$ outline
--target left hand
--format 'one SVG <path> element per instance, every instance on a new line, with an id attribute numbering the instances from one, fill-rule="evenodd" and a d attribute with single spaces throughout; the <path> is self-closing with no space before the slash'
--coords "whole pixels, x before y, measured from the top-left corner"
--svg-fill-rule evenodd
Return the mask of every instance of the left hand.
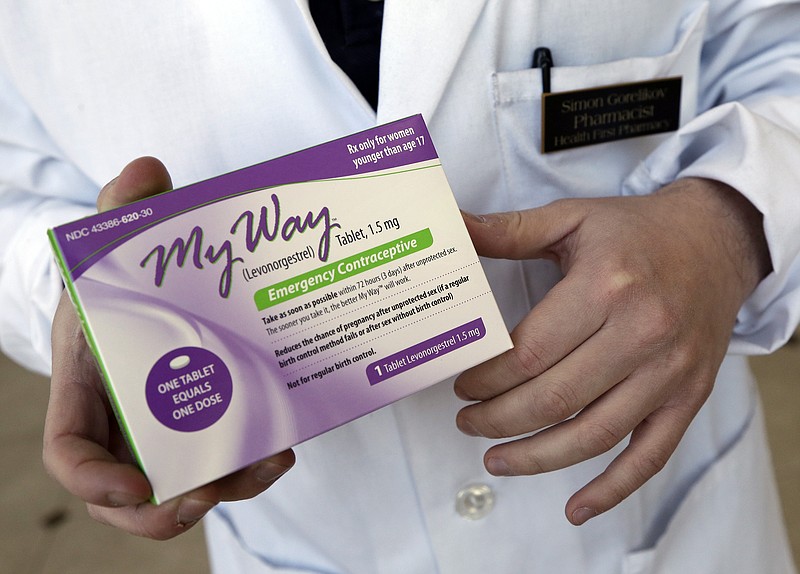
<path id="1" fill-rule="evenodd" d="M 290 450 L 268 458 L 157 506 L 149 502 L 152 492 L 147 478 L 135 464 L 113 412 L 96 362 L 84 335 L 79 318 L 68 296 L 64 292 L 53 321 L 52 332 L 53 363 L 50 396 L 44 432 L 43 461 L 48 472 L 69 491 L 86 502 L 89 514 L 96 520 L 136 535 L 161 540 L 168 539 L 188 531 L 212 508 L 220 502 L 252 498 L 267 489 L 295 463 L 294 453 Z M 153 158 L 138 158 L 124 168 L 120 175 L 101 190 L 97 203 L 100 212 L 171 189 L 171 177 L 161 162 Z M 136 345 L 135 337 L 130 335 L 130 343 Z"/>
<path id="2" fill-rule="evenodd" d="M 605 471 L 572 496 L 566 507 L 567 518 L 576 526 L 617 505 L 664 467 L 689 425 L 709 395 L 729 343 L 737 313 L 747 296 L 770 269 L 760 213 L 738 192 L 719 182 L 686 178 L 650 196 L 560 200 L 539 209 L 464 218 L 479 255 L 511 259 L 551 258 L 558 262 L 565 276 L 511 333 L 515 348 L 460 375 L 454 387 L 459 398 L 478 402 L 460 410 L 456 425 L 466 434 L 496 438 L 525 437 L 491 447 L 485 455 L 484 466 L 494 475 L 530 475 L 564 468 L 604 453 L 630 435 L 630 442 Z"/>

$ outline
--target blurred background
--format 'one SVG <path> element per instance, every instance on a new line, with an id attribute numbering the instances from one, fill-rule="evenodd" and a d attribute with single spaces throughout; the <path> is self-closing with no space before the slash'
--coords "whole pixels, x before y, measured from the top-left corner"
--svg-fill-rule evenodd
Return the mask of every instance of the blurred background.
<path id="1" fill-rule="evenodd" d="M 90 520 L 82 504 L 46 475 L 41 462 L 41 439 L 48 394 L 48 380 L 28 373 L 0 355 L 0 387 L 3 399 L 0 403 L 0 574 L 147 574 L 208 574 L 208 567 L 201 525 L 184 535 L 168 542 L 155 542 L 126 535 Z M 767 357 L 758 357 L 751 360 L 762 393 L 776 472 L 796 561 L 800 566 L 800 340 L 795 338 L 781 350 Z"/>

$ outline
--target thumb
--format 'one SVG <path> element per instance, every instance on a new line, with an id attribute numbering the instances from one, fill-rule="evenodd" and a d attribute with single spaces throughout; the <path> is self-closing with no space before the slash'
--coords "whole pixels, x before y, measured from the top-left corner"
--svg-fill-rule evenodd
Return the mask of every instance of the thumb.
<path id="1" fill-rule="evenodd" d="M 142 157 L 134 160 L 124 167 L 119 176 L 104 186 L 99 195 L 97 201 L 98 211 L 106 211 L 168 190 L 172 188 L 171 178 L 166 168 L 158 159 L 151 157 Z"/>
<path id="2" fill-rule="evenodd" d="M 487 257 L 519 260 L 540 258 L 559 259 L 562 252 L 562 243 L 578 226 L 583 218 L 583 202 L 568 200 L 560 200 L 542 207 L 525 210 L 479 215 L 475 215 L 462 211 L 462 217 L 478 254 Z"/>

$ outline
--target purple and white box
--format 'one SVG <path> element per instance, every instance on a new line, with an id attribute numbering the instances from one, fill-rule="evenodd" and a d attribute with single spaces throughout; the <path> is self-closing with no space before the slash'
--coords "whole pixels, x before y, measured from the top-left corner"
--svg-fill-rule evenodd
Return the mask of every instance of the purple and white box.
<path id="1" fill-rule="evenodd" d="M 437 383 L 510 348 L 511 343 L 422 117 L 413 116 L 54 228 L 48 232 L 67 287 L 81 319 L 132 452 L 152 484 L 154 503 L 165 501 Z"/>

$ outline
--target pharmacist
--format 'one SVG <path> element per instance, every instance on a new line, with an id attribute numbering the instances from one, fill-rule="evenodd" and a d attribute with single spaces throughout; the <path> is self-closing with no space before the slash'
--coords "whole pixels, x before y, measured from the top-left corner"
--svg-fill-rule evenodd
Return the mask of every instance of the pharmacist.
<path id="1" fill-rule="evenodd" d="M 96 519 L 138 534 L 160 538 L 179 534 L 203 517 L 215 572 L 420 573 L 499 573 L 792 572 L 757 394 L 744 354 L 772 352 L 791 336 L 800 312 L 800 2 L 760 0 L 595 1 L 465 0 L 311 1 L 280 1 L 98 3 L 3 0 L 0 36 L 0 338 L 4 351 L 29 368 L 53 374 L 44 456 L 49 472 L 89 505 Z M 469 214 L 465 218 L 515 342 L 516 349 L 445 383 L 161 507 L 149 506 L 147 481 L 125 461 L 118 430 L 110 428 L 98 380 L 68 302 L 59 309 L 53 324 L 54 355 L 50 361 L 50 328 L 62 287 L 46 243 L 45 228 L 91 212 L 100 189 L 136 156 L 160 157 L 172 178 L 153 160 L 134 161 L 102 194 L 100 208 L 202 179 L 417 112 L 423 112 L 459 203 Z M 296 464 L 267 491 L 259 494 L 296 459 Z"/>

